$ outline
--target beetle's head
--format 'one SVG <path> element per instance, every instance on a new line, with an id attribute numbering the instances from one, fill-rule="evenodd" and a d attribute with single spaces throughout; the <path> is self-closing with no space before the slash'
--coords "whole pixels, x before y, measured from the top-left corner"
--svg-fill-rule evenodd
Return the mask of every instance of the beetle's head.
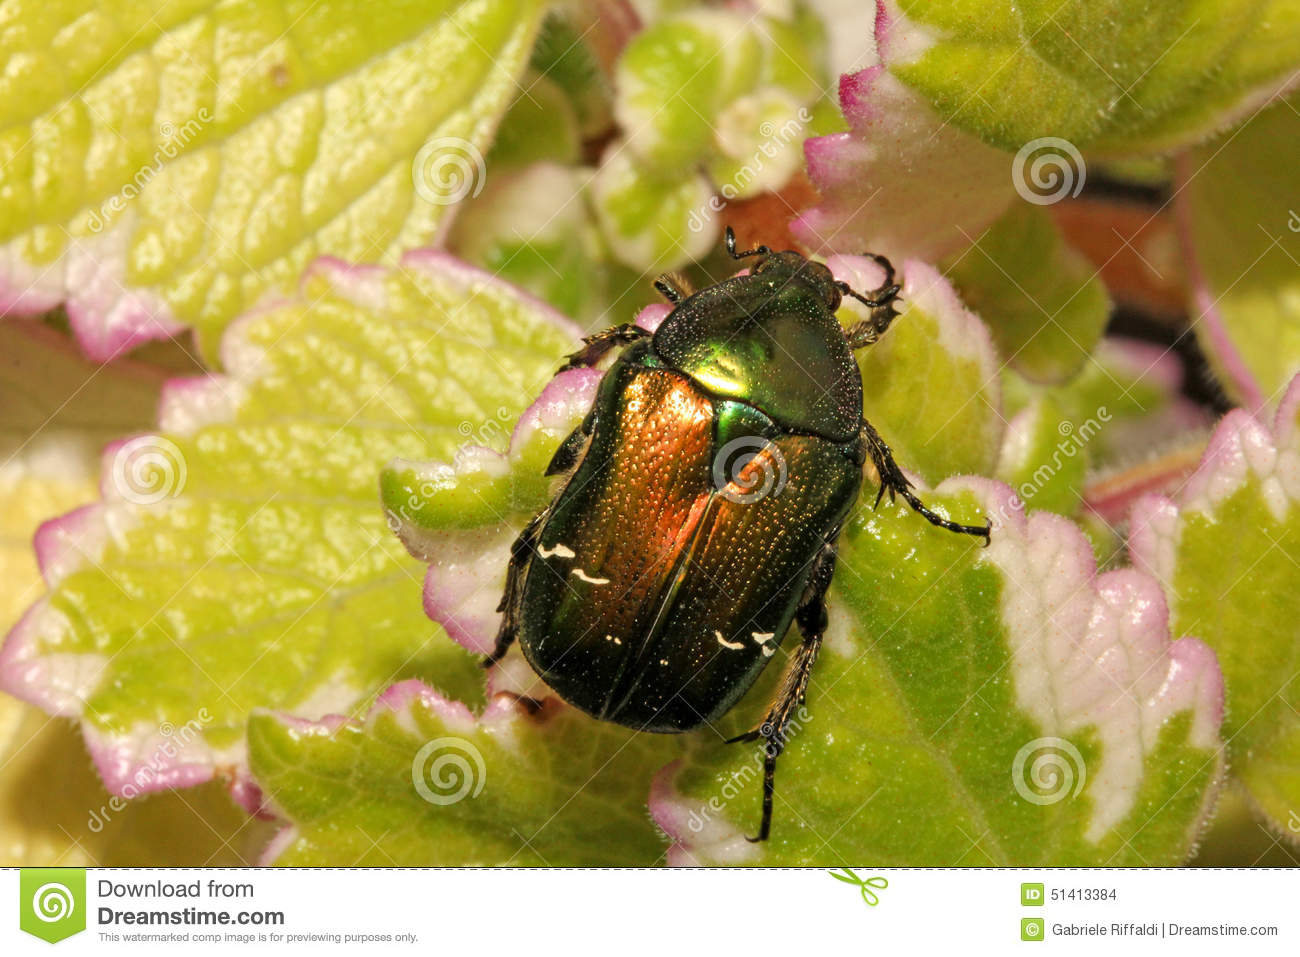
<path id="1" fill-rule="evenodd" d="M 788 250 L 781 252 L 770 252 L 753 268 L 753 273 L 763 275 L 770 279 L 780 281 L 787 278 L 800 282 L 807 286 L 826 303 L 832 313 L 839 307 L 842 296 L 840 287 L 827 266 L 821 263 L 809 260 L 797 252 Z"/>

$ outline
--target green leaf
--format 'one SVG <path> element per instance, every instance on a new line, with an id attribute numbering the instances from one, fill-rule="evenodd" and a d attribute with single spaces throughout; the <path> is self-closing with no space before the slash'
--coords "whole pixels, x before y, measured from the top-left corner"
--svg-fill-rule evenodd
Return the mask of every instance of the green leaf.
<path id="1" fill-rule="evenodd" d="M 899 77 L 929 98 L 946 120 L 1011 153 L 1047 134 L 1068 140 L 1074 147 L 1114 153 L 1169 150 L 1201 138 L 1228 124 L 1289 83 L 1300 60 L 1300 11 L 1288 0 L 1184 0 L 1156 5 L 1088 0 L 1030 0 L 1018 3 L 974 4 L 964 0 L 900 0 L 903 15 L 890 15 L 876 37 L 886 63 Z"/>
<path id="2" fill-rule="evenodd" d="M 1294 586 L 1300 553 L 1300 381 L 1293 380 L 1270 430 L 1242 410 L 1231 411 L 1216 429 L 1201 464 L 1175 500 L 1154 495 L 1139 502 L 1133 510 L 1131 544 L 1135 564 L 1153 573 L 1165 586 L 1176 629 L 1193 629 L 1207 638 L 1220 659 L 1226 681 L 1228 713 L 1224 728 L 1232 771 L 1258 809 L 1279 833 L 1295 835 L 1291 825 L 1300 802 L 1300 648 L 1295 638 L 1295 623 L 1300 616 L 1300 596 Z"/>
<path id="3" fill-rule="evenodd" d="M 1233 399 L 1253 409 L 1272 408 L 1291 378 L 1300 370 L 1300 205 L 1294 201 L 1294 157 L 1300 149 L 1300 98 L 1292 98 L 1264 111 L 1236 131 L 1180 158 L 1177 165 L 1177 210 L 1192 296 L 1192 325 L 1205 354 Z"/>
<path id="4" fill-rule="evenodd" d="M 1111 523 L 1122 525 L 1136 495 L 1152 490 L 1150 469 L 1168 468 L 1175 476 L 1185 475 L 1185 446 L 1204 441 L 1212 421 L 1209 412 L 1182 394 L 1184 374 L 1181 361 L 1171 350 L 1147 342 L 1107 336 L 1099 343 L 1080 373 L 1064 385 L 1036 385 L 1012 370 L 1004 370 L 1002 380 L 1009 419 L 996 475 L 1013 486 L 1029 509 L 1043 508 L 1074 517 L 1084 498 L 1086 479 L 1090 492 L 1088 505 Z M 1162 460 L 1166 452 L 1176 460 Z"/>
<path id="5" fill-rule="evenodd" d="M 1110 335 L 1102 339 L 1079 374 L 1063 385 L 1045 386 L 1037 384 L 1010 370 L 1003 373 L 1003 388 L 1007 411 L 1016 415 L 1047 399 L 1060 408 L 1061 418 L 1070 425 L 1061 432 L 1086 431 L 1090 467 L 1115 468 L 1145 458 L 1164 446 L 1183 443 L 1190 434 L 1207 434 L 1213 421 L 1208 411 L 1186 397 L 1183 391 L 1185 375 L 1182 361 L 1173 350 L 1149 342 Z"/>
<path id="6" fill-rule="evenodd" d="M 481 699 L 480 668 L 422 615 L 418 599 L 422 567 L 407 557 L 386 526 L 375 487 L 379 467 L 393 457 L 448 457 L 482 421 L 512 421 L 578 335 L 574 327 L 538 303 L 440 253 L 411 253 L 398 268 L 352 267 L 324 259 L 305 276 L 299 295 L 241 321 L 222 343 L 228 375 L 172 383 L 163 397 L 160 434 L 123 443 L 105 453 L 104 502 L 48 525 L 37 544 L 51 593 L 31 610 L 5 643 L 0 674 L 4 688 L 57 713 L 80 717 L 93 754 L 112 791 L 131 780 L 140 759 L 157 746 L 160 727 L 181 728 L 205 714 L 196 740 L 166 767 L 157 787 L 197 783 L 219 771 L 241 776 L 246 716 L 256 707 L 287 709 L 307 718 L 354 709 L 396 679 L 422 677 L 471 702 Z"/>
<path id="7" fill-rule="evenodd" d="M 540 27 L 530 61 L 533 71 L 547 77 L 561 88 L 569 99 L 578 121 L 582 138 L 594 138 L 605 132 L 612 123 L 612 85 L 600 57 L 622 39 L 621 30 L 631 29 L 631 24 L 620 23 L 617 18 L 603 18 L 595 7 L 557 6 L 549 9 Z"/>
<path id="8" fill-rule="evenodd" d="M 291 824 L 269 848 L 268 862 L 295 866 L 318 865 L 650 865 L 662 859 L 665 843 L 645 813 L 645 782 L 681 745 L 673 737 L 643 734 L 588 718 L 571 708 L 554 706 L 533 717 L 520 705 L 499 699 L 479 718 L 415 681 L 388 690 L 362 722 L 313 724 L 269 715 L 255 715 L 248 728 L 253 773 Z"/>
<path id="9" fill-rule="evenodd" d="M 1027 204 L 1015 204 L 952 263 L 947 273 L 965 303 L 987 321 L 1002 355 L 1030 379 L 1043 382 L 1063 382 L 1078 372 L 1098 342 L 1106 324 L 1110 307 L 1106 291 L 1091 263 L 1065 243 L 1047 211 Z"/>
<path id="10" fill-rule="evenodd" d="M 716 138 L 716 116 L 729 102 L 752 91 L 760 81 L 766 47 L 762 31 L 751 23 L 752 17 L 730 10 L 695 10 L 663 18 L 637 34 L 620 56 L 616 76 L 616 115 L 628 138 L 628 148 L 653 173 L 664 179 L 688 173 L 710 150 Z"/>
<path id="11" fill-rule="evenodd" d="M 1073 423 L 1066 417 L 1062 406 L 1049 395 L 1035 400 L 1010 421 L 998 469 L 998 477 L 1016 489 L 1018 497 L 1029 509 L 1045 509 L 1064 515 L 1074 515 L 1082 503 L 1082 491 L 1088 465 L 1087 445 L 1097 427 L 1096 420 L 1081 439 L 1076 436 Z"/>
<path id="12" fill-rule="evenodd" d="M 829 865 L 850 861 L 886 865 L 1174 864 L 1186 859 L 1211 810 L 1223 759 L 1217 731 L 1222 711 L 1222 679 L 1208 647 L 1191 638 L 1171 643 L 1159 585 L 1132 569 L 1095 576 L 1091 550 L 1077 526 L 1043 511 L 1025 518 L 1007 488 L 985 480 L 953 479 L 924 497 L 952 518 L 994 517 L 990 547 L 932 528 L 903 506 L 863 507 L 842 538 L 827 642 L 777 774 L 776 820 L 770 842 L 759 849 L 742 839 L 757 823 L 763 755 L 754 747 L 706 747 L 669 775 L 650 804 L 658 822 L 677 840 L 669 859 L 676 862 Z M 717 730 L 725 736 L 761 719 L 763 701 L 759 694 Z"/>
<path id="13" fill-rule="evenodd" d="M 496 168 L 516 167 L 544 161 L 577 164 L 581 147 L 577 118 L 564 91 L 544 75 L 531 75 L 524 77 L 524 90 L 513 103 L 500 124 L 487 159 L 488 164 Z"/>
<path id="14" fill-rule="evenodd" d="M 123 0 L 85 8 L 83 3 L 20 3 L 7 9 L 6 20 L 32 24 L 9 35 L 6 79 L 0 88 L 0 271 L 20 309 L 44 309 L 64 298 L 84 348 L 97 359 L 193 324 L 205 353 L 212 357 L 225 325 L 269 290 L 285 290 L 318 253 L 392 263 L 401 252 L 436 238 L 456 200 L 482 186 L 483 154 L 497 121 L 516 92 L 541 14 L 537 0 L 408 0 L 378 4 L 348 0 L 326 6 L 269 0 L 232 7 L 210 1 L 166 5 L 150 14 Z"/>
<path id="15" fill-rule="evenodd" d="M 1214 820 L 1204 836 L 1190 865 L 1201 867 L 1294 867 L 1300 864 L 1300 856 L 1294 847 L 1276 837 L 1274 831 L 1259 819 L 1244 790 L 1239 786 L 1225 788 L 1216 808 Z M 1300 827 L 1300 813 L 1287 822 L 1293 833 Z"/>

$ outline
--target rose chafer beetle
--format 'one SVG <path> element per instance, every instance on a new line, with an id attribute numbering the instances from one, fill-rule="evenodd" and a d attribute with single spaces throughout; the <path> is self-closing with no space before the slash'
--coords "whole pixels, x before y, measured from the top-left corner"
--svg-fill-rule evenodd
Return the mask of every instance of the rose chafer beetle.
<path id="1" fill-rule="evenodd" d="M 733 707 L 780 649 L 792 622 L 802 637 L 761 726 L 732 740 L 764 740 L 764 783 L 759 841 L 770 834 L 776 761 L 785 745 L 791 718 L 803 700 L 827 624 L 825 596 L 835 568 L 837 538 L 862 485 L 865 462 L 873 462 L 879 481 L 876 505 L 887 490 L 938 527 L 988 539 L 991 526 L 960 525 L 931 512 L 915 494 L 882 438 L 862 416 L 862 382 L 853 351 L 876 341 L 894 319 L 899 290 L 888 260 L 874 256 L 887 273 L 883 286 L 864 296 L 834 278 L 828 268 L 793 251 L 775 252 L 764 246 L 738 253 L 729 227 L 725 245 L 733 259 L 755 258 L 751 274 L 729 279 L 689 295 L 677 278 L 664 276 L 654 284 L 675 307 L 654 333 L 627 324 L 590 336 L 562 369 L 593 366 L 614 350 L 622 350 L 605 373 L 589 415 L 555 452 L 546 474 L 565 476 L 556 495 L 515 540 L 500 607 L 504 615 L 489 664 L 501 658 L 516 640 L 533 669 L 561 698 L 597 718 L 652 732 L 683 732 L 713 722 Z M 852 296 L 871 308 L 868 318 L 846 329 L 834 317 L 843 295 Z"/>

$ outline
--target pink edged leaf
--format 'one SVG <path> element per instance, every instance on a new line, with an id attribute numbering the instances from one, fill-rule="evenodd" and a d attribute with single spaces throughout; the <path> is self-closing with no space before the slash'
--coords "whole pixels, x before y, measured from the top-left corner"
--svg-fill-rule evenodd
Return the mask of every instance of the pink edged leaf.
<path id="1" fill-rule="evenodd" d="M 1130 543 L 1134 562 L 1163 584 L 1176 629 L 1196 630 L 1215 649 L 1225 673 L 1228 713 L 1224 728 L 1232 774 L 1243 785 L 1251 801 L 1279 833 L 1292 835 L 1292 813 L 1300 804 L 1300 648 L 1294 626 L 1300 615 L 1300 602 L 1295 585 L 1300 546 L 1300 382 L 1298 377 L 1289 386 L 1270 425 L 1264 425 L 1242 409 L 1231 412 L 1218 424 L 1200 464 L 1182 488 L 1171 496 L 1153 495 L 1139 500 L 1132 511 Z"/>
<path id="2" fill-rule="evenodd" d="M 194 327 L 203 353 L 213 358 L 226 325 L 269 295 L 285 294 L 310 260 L 323 252 L 393 265 L 406 250 L 442 239 L 459 200 L 481 191 L 487 167 L 483 155 L 525 69 L 543 10 L 537 0 L 491 0 L 403 6 L 345 4 L 326 15 L 288 17 L 274 5 L 256 5 L 235 18 L 211 1 L 155 8 L 108 0 L 89 14 L 76 4 L 48 4 L 33 23 L 18 23 L 6 53 L 12 68 L 0 95 L 5 161 L 0 167 L 0 311 L 32 314 L 63 304 L 86 355 L 106 361 L 146 341 Z"/>
<path id="3" fill-rule="evenodd" d="M 146 427 L 153 419 L 166 368 L 128 359 L 103 366 L 87 361 L 69 337 L 40 322 L 0 322 L 0 491 L 7 506 L 0 513 L 0 561 L 5 587 L 0 599 L 0 620 L 7 630 L 45 589 L 44 580 L 66 578 L 78 559 L 74 540 L 92 553 L 101 547 L 93 538 L 110 533 L 95 507 L 80 508 L 60 520 L 45 520 L 94 499 L 103 443 L 123 432 Z M 194 864 L 242 865 L 254 859 L 251 849 L 266 837 L 260 825 L 251 824 L 218 784 L 189 791 L 185 798 L 160 796 L 147 802 L 131 801 L 148 781 L 128 778 L 107 791 L 87 755 L 83 737 L 71 721 L 55 720 L 28 703 L 0 693 L 0 858 L 14 866 L 134 866 Z M 152 744 L 161 752 L 183 753 L 194 740 L 195 728 L 182 726 Z M 158 348 L 152 356 L 172 364 L 178 355 Z"/>
<path id="4" fill-rule="evenodd" d="M 423 616 L 419 600 L 421 565 L 408 558 L 386 527 L 374 485 L 379 468 L 394 457 L 450 457 L 465 439 L 467 421 L 512 422 L 579 336 L 575 326 L 537 301 L 439 252 L 414 252 L 396 268 L 356 267 L 325 258 L 308 269 L 297 292 L 243 318 L 228 330 L 221 347 L 226 373 L 167 383 L 157 413 L 162 432 L 111 443 L 102 456 L 101 501 L 42 526 L 35 547 L 48 590 L 12 630 L 0 652 L 0 687 L 50 712 L 77 718 L 106 785 L 121 796 L 187 786 L 221 776 L 250 811 L 259 809 L 262 798 L 247 777 L 244 725 L 253 708 L 271 708 L 311 719 L 361 708 L 378 689 L 405 677 L 424 677 L 469 701 L 482 700 L 482 674 L 476 663 Z"/>

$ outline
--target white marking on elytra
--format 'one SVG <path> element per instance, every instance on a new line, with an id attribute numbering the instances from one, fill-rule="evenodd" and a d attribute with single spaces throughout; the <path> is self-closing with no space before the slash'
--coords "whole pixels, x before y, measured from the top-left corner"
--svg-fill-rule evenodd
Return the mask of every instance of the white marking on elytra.
<path id="1" fill-rule="evenodd" d="M 622 645 L 621 639 L 613 636 L 609 634 L 605 636 L 605 641 L 611 641 L 617 645 Z"/>
<path id="2" fill-rule="evenodd" d="M 552 548 L 548 549 L 542 546 L 538 546 L 537 553 L 541 558 L 546 559 L 555 556 L 563 558 L 572 558 L 576 557 L 576 553 L 570 548 L 562 543 L 558 543 Z"/>
<path id="3" fill-rule="evenodd" d="M 740 642 L 731 642 L 726 640 L 720 630 L 715 630 L 715 634 L 717 641 L 722 647 L 734 650 L 738 650 L 743 649 L 744 645 Z"/>
<path id="4" fill-rule="evenodd" d="M 765 657 L 771 657 L 775 652 L 775 647 L 773 646 L 764 645 L 760 648 L 762 652 Z"/>
<path id="5" fill-rule="evenodd" d="M 667 666 L 669 663 L 667 659 L 660 659 L 658 663 L 662 666 Z"/>
<path id="6" fill-rule="evenodd" d="M 610 583 L 610 578 L 589 576 L 582 568 L 574 568 L 571 574 L 588 583 L 601 585 Z"/>
<path id="7" fill-rule="evenodd" d="M 752 633 L 752 638 L 761 645 L 771 640 L 775 637 L 775 633 L 765 633 L 756 631 Z M 771 654 L 770 650 L 767 654 Z"/>

